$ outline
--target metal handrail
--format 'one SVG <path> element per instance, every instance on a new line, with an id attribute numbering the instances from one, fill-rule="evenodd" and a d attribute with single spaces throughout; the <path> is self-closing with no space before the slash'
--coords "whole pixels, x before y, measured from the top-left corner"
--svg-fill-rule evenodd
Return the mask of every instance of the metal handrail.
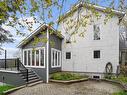
<path id="1" fill-rule="evenodd" d="M 29 80 L 28 79 L 28 69 L 23 65 L 19 59 L 18 57 L 17 62 L 17 70 L 21 72 L 24 77 L 26 78 L 26 79 L 27 84 Z"/>
<path id="2" fill-rule="evenodd" d="M 2 69 L 2 70 L 10 70 L 13 71 L 14 70 L 14 71 L 19 71 L 24 77 L 26 80 L 27 84 L 29 80 L 28 80 L 28 73 L 29 73 L 27 68 L 22 64 L 22 62 L 19 60 L 19 58 L 15 58 L 15 59 L 0 59 L 0 69 Z M 6 63 L 5 63 L 5 60 L 6 60 Z M 6 64 L 6 65 L 5 65 Z"/>

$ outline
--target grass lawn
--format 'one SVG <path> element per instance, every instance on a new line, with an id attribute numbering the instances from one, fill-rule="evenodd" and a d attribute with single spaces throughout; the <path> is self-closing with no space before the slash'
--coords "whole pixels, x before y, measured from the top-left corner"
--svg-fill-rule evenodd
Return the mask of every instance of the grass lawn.
<path id="1" fill-rule="evenodd" d="M 127 85 L 127 77 L 125 77 L 121 75 L 117 77 L 113 76 L 109 77 L 111 78 L 105 78 L 108 79 L 119 81 L 123 83 L 126 83 Z"/>
<path id="2" fill-rule="evenodd" d="M 3 95 L 3 91 L 6 91 L 12 88 L 14 88 L 14 86 L 6 85 L 2 86 L 0 86 L 0 95 Z"/>
<path id="3" fill-rule="evenodd" d="M 82 76 L 78 74 L 75 74 L 67 72 L 58 72 L 60 73 L 55 73 L 51 75 L 51 79 L 56 80 L 61 80 L 66 81 L 79 79 L 86 78 L 88 78 L 88 76 Z"/>
<path id="4" fill-rule="evenodd" d="M 127 92 L 122 91 L 120 92 L 111 94 L 114 95 L 127 95 Z"/>

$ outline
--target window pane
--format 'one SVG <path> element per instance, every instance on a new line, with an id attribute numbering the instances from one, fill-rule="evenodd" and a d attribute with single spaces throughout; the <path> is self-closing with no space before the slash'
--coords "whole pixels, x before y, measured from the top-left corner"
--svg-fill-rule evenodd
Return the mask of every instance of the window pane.
<path id="1" fill-rule="evenodd" d="M 36 66 L 39 66 L 39 50 L 36 50 Z"/>
<path id="2" fill-rule="evenodd" d="M 30 66 L 31 61 L 31 57 L 30 54 L 31 56 L 30 52 L 31 53 L 29 49 L 28 54 L 28 65 Z"/>
<path id="3" fill-rule="evenodd" d="M 54 58 L 55 60 L 54 55 L 54 49 L 52 52 L 52 58 L 53 56 L 52 61 L 52 66 L 54 66 Z"/>
<path id="4" fill-rule="evenodd" d="M 98 50 L 96 51 L 94 51 L 94 58 L 100 58 L 100 51 Z"/>
<path id="5" fill-rule="evenodd" d="M 99 25 L 95 25 L 93 26 L 94 36 L 94 40 L 100 40 L 100 29 Z"/>
<path id="6" fill-rule="evenodd" d="M 57 52 L 55 52 L 55 66 L 57 66 Z"/>
<path id="7" fill-rule="evenodd" d="M 66 59 L 71 59 L 71 52 L 66 52 Z"/>
<path id="8" fill-rule="evenodd" d="M 36 51 L 32 50 L 32 66 L 35 66 L 35 56 L 34 58 L 35 54 L 34 56 L 35 52 Z"/>
<path id="9" fill-rule="evenodd" d="M 58 67 L 60 64 L 60 52 L 58 52 Z"/>
<path id="10" fill-rule="evenodd" d="M 27 65 L 27 51 L 24 51 L 24 65 Z"/>
<path id="11" fill-rule="evenodd" d="M 43 66 L 44 66 L 44 49 L 41 49 L 40 52 L 41 52 L 40 57 L 40 65 Z"/>

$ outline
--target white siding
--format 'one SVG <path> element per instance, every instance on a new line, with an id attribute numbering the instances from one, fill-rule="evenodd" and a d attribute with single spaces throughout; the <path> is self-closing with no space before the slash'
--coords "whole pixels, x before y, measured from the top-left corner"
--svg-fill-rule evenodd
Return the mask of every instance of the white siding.
<path id="1" fill-rule="evenodd" d="M 65 44 L 65 39 L 63 40 L 62 45 L 62 70 L 65 71 L 70 71 L 87 72 L 98 72 L 103 73 L 105 70 L 106 63 L 111 62 L 113 66 L 113 72 L 116 73 L 116 69 L 118 64 L 119 64 L 119 32 L 118 17 L 116 16 L 109 20 L 107 24 L 105 26 L 103 22 L 104 16 L 104 14 L 100 13 L 103 15 L 102 18 L 94 22 L 101 25 L 101 32 L 100 30 L 101 39 L 99 40 L 93 40 L 93 25 L 88 25 L 85 33 L 85 37 L 83 38 L 76 35 L 75 38 L 77 43 Z M 99 59 L 94 59 L 93 56 L 93 51 L 95 50 L 100 50 L 101 52 L 101 58 Z M 60 25 L 59 29 L 65 37 L 65 32 L 66 32 L 63 26 L 63 23 L 60 23 Z M 66 59 L 66 53 L 67 51 L 71 52 L 72 56 L 72 58 L 70 59 Z M 84 28 L 80 27 L 78 32 L 84 31 Z M 77 13 L 76 11 L 72 17 L 75 18 L 77 17 Z M 67 19 L 71 19 L 70 18 L 69 16 Z M 65 27 L 65 24 L 64 25 Z"/>

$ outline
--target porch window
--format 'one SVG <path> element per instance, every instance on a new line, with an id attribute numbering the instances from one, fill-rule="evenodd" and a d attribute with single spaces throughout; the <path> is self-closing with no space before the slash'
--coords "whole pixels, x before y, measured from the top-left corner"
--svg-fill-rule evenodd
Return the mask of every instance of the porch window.
<path id="1" fill-rule="evenodd" d="M 26 64 L 27 66 L 27 51 L 24 51 L 24 62 L 23 60 L 25 66 Z"/>
<path id="2" fill-rule="evenodd" d="M 32 65 L 33 67 L 35 65 L 35 61 L 34 63 L 35 59 L 35 52 L 36 51 L 32 50 Z"/>
<path id="3" fill-rule="evenodd" d="M 41 49 L 40 52 L 41 52 L 40 55 L 40 65 L 43 66 L 44 66 L 44 49 Z"/>
<path id="4" fill-rule="evenodd" d="M 24 49 L 23 52 L 23 63 L 25 66 L 36 67 L 45 67 L 45 48 L 41 47 L 43 48 L 35 48 L 34 51 L 31 47 L 31 49 Z"/>
<path id="5" fill-rule="evenodd" d="M 39 66 L 39 50 L 36 50 L 36 66 Z"/>
<path id="6" fill-rule="evenodd" d="M 32 51 L 28 50 L 28 63 L 29 67 L 31 63 L 31 52 Z"/>
<path id="7" fill-rule="evenodd" d="M 60 67 L 61 65 L 61 51 L 60 51 L 56 49 L 53 49 L 52 47 L 51 52 L 51 66 L 54 67 Z"/>

